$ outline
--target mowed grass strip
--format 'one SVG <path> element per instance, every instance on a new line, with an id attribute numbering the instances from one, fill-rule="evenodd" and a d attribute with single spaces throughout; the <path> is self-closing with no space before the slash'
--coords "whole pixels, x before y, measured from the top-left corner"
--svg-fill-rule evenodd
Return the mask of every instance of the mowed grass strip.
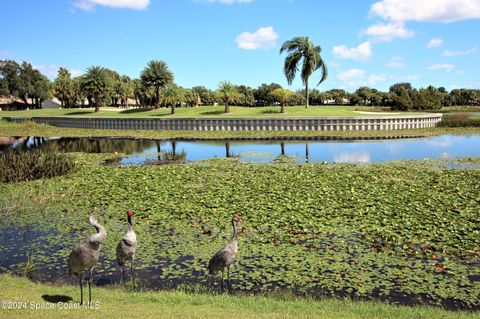
<path id="1" fill-rule="evenodd" d="M 384 303 L 329 299 L 317 301 L 305 298 L 297 298 L 288 296 L 280 297 L 216 295 L 209 294 L 189 293 L 179 291 L 139 292 L 129 292 L 121 288 L 105 288 L 93 287 L 92 291 L 93 297 L 91 309 L 78 307 L 79 289 L 75 286 L 66 285 L 58 286 L 34 283 L 25 278 L 16 278 L 6 275 L 0 275 L 2 308 L 0 306 L 0 318 L 118 318 L 127 317 L 132 319 L 137 318 L 291 318 L 326 318 L 330 319 L 343 318 L 347 319 L 366 318 L 409 318 L 453 318 L 457 319 L 470 318 L 479 318 L 478 313 L 462 312 L 449 312 L 440 308 L 395 306 Z M 13 301 L 25 303 L 26 309 L 8 309 L 8 301 Z M 51 300 L 56 298 L 73 298 L 65 304 L 52 303 L 45 300 Z"/>
<path id="2" fill-rule="evenodd" d="M 303 106 L 290 106 L 286 107 L 286 113 L 280 113 L 280 107 L 269 106 L 265 107 L 247 107 L 231 106 L 228 114 L 224 114 L 224 106 L 214 106 L 184 107 L 176 109 L 176 114 L 170 115 L 170 108 L 160 108 L 156 109 L 146 108 L 127 109 L 112 107 L 102 107 L 99 112 L 94 112 L 94 108 L 54 109 L 45 109 L 14 111 L 6 111 L 1 113 L 0 116 L 4 117 L 15 116 L 22 116 L 26 117 L 35 116 L 61 116 L 84 117 L 113 117 L 136 118 L 155 118 L 174 117 L 178 118 L 199 117 L 217 117 L 224 118 L 247 117 L 295 117 L 324 116 L 366 116 L 370 117 L 375 116 L 390 116 L 386 113 L 370 114 L 364 114 L 356 111 L 356 106 L 330 106 L 312 106 L 307 109 Z M 392 115 L 412 115 L 425 114 L 427 113 L 409 112 L 392 112 Z"/>

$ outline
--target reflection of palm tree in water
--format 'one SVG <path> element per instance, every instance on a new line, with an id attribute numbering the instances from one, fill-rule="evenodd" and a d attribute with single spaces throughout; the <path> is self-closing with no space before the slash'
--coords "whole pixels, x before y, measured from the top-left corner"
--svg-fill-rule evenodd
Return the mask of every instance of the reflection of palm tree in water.
<path id="1" fill-rule="evenodd" d="M 227 141 L 225 143 L 225 148 L 226 158 L 230 158 L 231 157 L 230 150 L 230 143 L 231 142 Z"/>
<path id="2" fill-rule="evenodd" d="M 309 163 L 309 144 L 307 143 L 305 143 L 305 162 L 308 163 Z M 280 142 L 281 150 L 281 157 L 287 156 L 286 155 L 285 146 L 285 142 Z"/>
<path id="3" fill-rule="evenodd" d="M 157 149 L 157 160 L 158 162 L 167 161 L 182 161 L 186 160 L 187 153 L 183 150 L 181 152 L 177 152 L 177 141 L 173 140 L 170 141 L 171 145 L 171 151 L 162 151 L 161 147 L 162 143 L 162 141 L 155 141 Z"/>
<path id="4" fill-rule="evenodd" d="M 160 141 L 156 141 L 157 151 L 157 160 L 160 161 L 161 161 L 161 143 Z"/>
<path id="5" fill-rule="evenodd" d="M 187 156 L 186 152 L 183 149 L 181 152 L 177 152 L 177 141 L 173 140 L 171 141 L 171 145 L 172 149 L 171 152 L 165 152 L 164 155 L 164 160 L 175 161 L 185 161 Z"/>
<path id="6" fill-rule="evenodd" d="M 306 149 L 305 147 L 305 155 L 306 163 L 309 163 L 309 146 L 307 142 L 305 145 Z"/>
<path id="7" fill-rule="evenodd" d="M 231 151 L 230 142 L 231 141 L 227 140 L 225 142 L 225 154 L 226 158 L 239 158 L 240 156 L 237 152 L 237 155 L 235 152 Z"/>

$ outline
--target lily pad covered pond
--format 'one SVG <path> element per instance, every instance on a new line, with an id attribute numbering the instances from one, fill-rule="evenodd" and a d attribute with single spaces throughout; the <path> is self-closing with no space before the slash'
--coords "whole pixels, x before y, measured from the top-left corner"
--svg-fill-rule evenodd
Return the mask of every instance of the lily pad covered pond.
<path id="1" fill-rule="evenodd" d="M 424 303 L 455 309 L 480 310 L 480 191 L 478 159 L 404 161 L 361 165 L 347 164 L 314 164 L 298 165 L 291 163 L 262 164 L 240 163 L 225 159 L 181 164 L 124 167 L 100 165 L 113 154 L 77 154 L 72 154 L 78 164 L 77 171 L 69 175 L 46 180 L 0 185 L 0 271 L 27 275 L 42 281 L 76 283 L 74 278 L 67 278 L 66 261 L 71 249 L 95 230 L 87 222 L 88 215 L 95 214 L 109 232 L 95 274 L 95 283 L 99 285 L 119 283 L 120 271 L 115 261 L 115 246 L 126 230 L 125 212 L 128 208 L 134 211 L 134 225 L 139 243 L 135 265 L 140 286 L 146 289 L 164 289 L 184 284 L 198 284 L 215 290 L 219 287 L 206 274 L 207 259 L 231 237 L 230 219 L 233 214 L 241 215 L 244 220 L 240 242 L 240 256 L 233 273 L 234 293 L 266 293 L 280 289 L 316 297 L 335 296 L 363 299 L 377 299 L 408 304 Z M 458 169 L 448 169 L 451 164 L 457 165 Z"/>
<path id="2" fill-rule="evenodd" d="M 404 159 L 449 158 L 472 156 L 480 156 L 480 136 L 455 136 L 445 135 L 431 138 L 389 139 L 357 140 L 328 137 L 324 137 L 320 140 L 251 140 L 247 141 L 225 140 L 218 141 L 146 140 L 107 138 L 41 138 L 35 137 L 13 138 L 4 138 L 3 149 L 12 147 L 20 149 L 25 148 L 45 148 L 52 151 L 98 153 L 114 153 L 125 154 L 116 162 L 122 165 L 137 165 L 161 163 L 176 161 L 195 161 L 216 158 L 237 158 L 243 162 L 263 162 L 270 163 L 276 161 L 280 155 L 287 156 L 297 163 L 334 162 L 360 163 L 377 162 Z"/>

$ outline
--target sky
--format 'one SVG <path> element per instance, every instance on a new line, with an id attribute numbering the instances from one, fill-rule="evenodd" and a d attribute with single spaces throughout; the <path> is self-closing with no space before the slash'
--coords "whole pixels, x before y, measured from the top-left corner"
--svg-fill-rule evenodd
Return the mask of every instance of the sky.
<path id="1" fill-rule="evenodd" d="M 321 55 L 329 70 L 328 79 L 317 87 L 322 91 L 338 87 L 352 92 L 360 86 L 367 86 L 386 91 L 395 82 L 411 82 L 414 87 L 444 86 L 448 91 L 459 87 L 480 89 L 480 0 L 217 0 L 0 0 L 1 20 L 0 60 L 7 59 L 29 62 L 53 81 L 59 67 L 67 67 L 75 77 L 81 74 L 90 66 L 98 64 L 137 79 L 149 60 L 164 60 L 174 74 L 176 83 L 187 88 L 200 85 L 215 90 L 221 80 L 256 87 L 264 83 L 278 83 L 293 90 L 304 87 L 299 77 L 289 86 L 282 71 L 285 54 L 278 54 L 282 43 L 298 36 L 308 36 L 313 43 L 322 47 Z M 311 84 L 316 85 L 321 78 L 320 71 L 311 76 Z"/>

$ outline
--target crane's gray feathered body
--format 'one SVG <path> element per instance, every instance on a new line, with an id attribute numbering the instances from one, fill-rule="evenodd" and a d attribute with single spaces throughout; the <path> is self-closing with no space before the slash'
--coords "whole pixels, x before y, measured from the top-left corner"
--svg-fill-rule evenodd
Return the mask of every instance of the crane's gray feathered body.
<path id="1" fill-rule="evenodd" d="M 128 228 L 126 233 L 122 239 L 117 246 L 116 251 L 117 260 L 119 265 L 122 266 L 122 279 L 125 284 L 125 262 L 130 260 L 131 264 L 131 269 L 133 285 L 133 289 L 135 290 L 135 280 L 133 268 L 133 261 L 137 245 L 136 235 L 133 228 L 131 218 L 134 214 L 130 211 L 128 211 L 127 214 Z"/>
<path id="2" fill-rule="evenodd" d="M 231 241 L 225 246 L 216 252 L 210 260 L 208 266 L 208 270 L 209 274 L 213 275 L 215 273 L 220 272 L 222 273 L 221 284 L 222 291 L 223 289 L 224 279 L 223 281 L 224 273 L 225 269 L 227 269 L 227 283 L 231 292 L 230 275 L 230 270 L 232 266 L 236 259 L 238 252 L 238 232 L 237 228 L 236 223 L 242 221 L 239 216 L 234 216 L 232 219 L 233 233 Z"/>
<path id="3" fill-rule="evenodd" d="M 106 236 L 106 231 L 104 227 L 98 223 L 96 218 L 93 215 L 89 217 L 89 222 L 97 231 L 97 233 L 86 238 L 84 242 L 74 248 L 70 254 L 68 264 L 68 272 L 70 276 L 73 275 L 79 276 L 81 292 L 81 304 L 83 304 L 83 280 L 85 271 L 89 271 L 90 273 L 88 284 L 89 286 L 89 302 L 91 302 L 91 289 L 90 287 L 92 280 L 93 269 L 98 260 L 100 255 L 101 245 Z"/>
<path id="4" fill-rule="evenodd" d="M 209 274 L 213 274 L 220 271 L 224 271 L 224 269 L 231 266 L 235 262 L 236 256 L 238 252 L 238 242 L 236 238 L 235 238 L 224 247 L 216 252 L 210 260 L 208 266 Z"/>
<path id="5" fill-rule="evenodd" d="M 137 243 L 136 239 L 136 235 L 134 231 L 131 223 L 129 221 L 127 232 L 117 246 L 116 253 L 118 264 L 122 267 L 126 261 L 133 259 L 135 254 Z"/>

